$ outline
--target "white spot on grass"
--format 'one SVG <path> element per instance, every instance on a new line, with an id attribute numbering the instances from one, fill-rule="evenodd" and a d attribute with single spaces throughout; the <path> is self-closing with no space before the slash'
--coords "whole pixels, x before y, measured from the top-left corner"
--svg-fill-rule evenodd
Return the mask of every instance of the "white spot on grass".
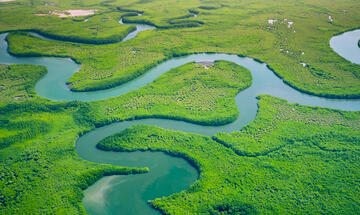
<path id="1" fill-rule="evenodd" d="M 204 65 L 202 66 L 206 69 L 209 69 L 209 67 L 214 66 L 214 62 L 212 61 L 198 61 L 194 63 L 197 64 Z"/>
<path id="2" fill-rule="evenodd" d="M 333 20 L 332 16 L 330 16 L 328 17 L 331 22 L 333 22 Z"/>
<path id="3" fill-rule="evenodd" d="M 291 24 L 292 25 L 295 23 L 291 21 L 289 22 L 288 23 L 288 28 L 291 28 Z"/>
<path id="4" fill-rule="evenodd" d="M 268 24 L 273 24 L 278 21 L 275 19 L 276 20 L 270 19 L 269 19 L 268 22 Z"/>
<path id="5" fill-rule="evenodd" d="M 299 63 L 304 67 L 308 66 L 306 65 L 308 64 L 301 62 L 303 63 Z"/>
<path id="6" fill-rule="evenodd" d="M 0 0 L 0 2 L 9 2 L 14 1 L 16 0 Z"/>

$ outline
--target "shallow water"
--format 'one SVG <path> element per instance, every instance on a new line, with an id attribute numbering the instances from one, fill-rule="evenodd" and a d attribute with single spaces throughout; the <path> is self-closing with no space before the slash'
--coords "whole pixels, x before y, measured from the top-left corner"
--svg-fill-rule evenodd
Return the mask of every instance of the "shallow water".
<path id="1" fill-rule="evenodd" d="M 219 132 L 230 132 L 239 130 L 255 118 L 257 110 L 257 103 L 256 96 L 260 94 L 268 94 L 305 105 L 319 106 L 347 110 L 360 110 L 360 100 L 329 99 L 308 95 L 300 92 L 287 85 L 267 68 L 265 64 L 259 63 L 250 58 L 246 58 L 225 54 L 196 54 L 168 60 L 155 67 L 142 76 L 121 86 L 115 88 L 93 92 L 73 92 L 68 90 L 64 83 L 81 67 L 69 59 L 50 57 L 42 57 L 26 58 L 10 56 L 6 51 L 7 45 L 4 39 L 7 34 L 1 34 L 0 39 L 0 63 L 15 64 L 34 64 L 47 66 L 48 74 L 37 83 L 35 89 L 40 96 L 58 101 L 71 100 L 89 101 L 118 96 L 146 85 L 164 73 L 171 69 L 191 61 L 224 60 L 231 61 L 245 67 L 250 70 L 253 78 L 252 86 L 240 92 L 235 98 L 236 104 L 240 113 L 238 118 L 235 122 L 222 126 L 203 126 L 180 121 L 160 119 L 149 119 L 119 122 L 95 129 L 78 139 L 76 147 L 79 156 L 84 159 L 99 163 L 107 163 L 120 166 L 143 167 L 150 167 L 150 172 L 146 174 L 123 176 L 114 176 L 104 177 L 86 190 L 83 203 L 87 211 L 91 214 L 157 214 L 158 212 L 152 209 L 147 205 L 146 201 L 158 197 L 166 196 L 185 189 L 198 178 L 198 173 L 190 164 L 183 159 L 172 157 L 160 152 L 107 152 L 96 149 L 96 144 L 102 139 L 118 132 L 133 125 L 140 124 L 156 125 L 163 128 L 201 134 L 211 136 Z M 353 41 L 345 42 L 350 39 L 355 41 L 355 37 L 346 33 L 342 36 L 347 39 L 341 39 L 342 35 L 334 37 L 330 42 L 332 48 L 348 60 L 359 63 L 353 55 L 359 56 L 356 51 L 351 51 L 350 57 L 342 52 L 347 50 L 345 43 L 353 44 Z"/>
<path id="2" fill-rule="evenodd" d="M 140 32 L 147 30 L 156 29 L 156 27 L 148 25 L 143 24 L 139 24 L 123 23 L 122 19 L 118 22 L 121 24 L 129 25 L 133 25 L 136 26 L 136 30 L 128 34 L 122 41 L 123 42 L 124 42 L 135 37 L 136 37 L 136 35 Z"/>
<path id="3" fill-rule="evenodd" d="M 330 43 L 331 48 L 341 56 L 346 59 L 353 63 L 360 64 L 360 49 L 358 45 L 358 41 L 360 40 L 360 30 L 355 30 L 347 32 L 346 32 L 342 34 L 335 36 L 331 38 Z"/>

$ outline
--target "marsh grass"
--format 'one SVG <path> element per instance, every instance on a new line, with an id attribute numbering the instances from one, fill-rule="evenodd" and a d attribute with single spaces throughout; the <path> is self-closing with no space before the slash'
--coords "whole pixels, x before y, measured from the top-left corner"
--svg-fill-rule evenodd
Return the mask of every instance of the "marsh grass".
<path id="1" fill-rule="evenodd" d="M 200 178 L 188 190 L 151 201 L 152 206 L 166 214 L 278 214 L 289 213 L 294 214 L 343 213 L 357 213 L 359 200 L 356 176 L 360 170 L 356 162 L 359 158 L 360 127 L 359 122 L 360 116 L 359 112 L 349 112 L 301 106 L 296 104 L 288 104 L 286 101 L 269 96 L 261 96 L 259 102 L 259 112 L 257 118 L 241 131 L 229 134 L 221 133 L 212 138 L 168 130 L 153 126 L 137 125 L 120 132 L 101 141 L 97 147 L 104 150 L 123 151 L 143 150 L 162 151 L 174 155 L 183 157 L 195 165 L 200 170 Z M 349 198 L 343 198 L 344 193 Z"/>
<path id="2" fill-rule="evenodd" d="M 300 4 L 272 1 L 264 3 L 260 2 L 249 4 L 245 2 L 233 2 L 216 6 L 216 9 L 209 10 L 199 9 L 197 2 L 189 1 L 173 9 L 161 0 L 130 5 L 121 8 L 129 10 L 129 12 L 119 11 L 119 13 L 135 13 L 131 10 L 141 10 L 143 16 L 126 16 L 131 22 L 146 21 L 156 26 L 166 25 L 170 22 L 194 21 L 204 23 L 200 26 L 191 28 L 160 29 L 142 32 L 137 37 L 125 42 L 111 45 L 86 45 L 82 44 L 44 41 L 23 35 L 9 36 L 10 50 L 13 54 L 32 55 L 36 54 L 45 55 L 69 56 L 82 63 L 82 69 L 68 81 L 73 85 L 73 91 L 85 91 L 103 89 L 114 87 L 133 79 L 144 73 L 150 68 L 169 58 L 192 53 L 211 52 L 228 53 L 251 57 L 266 63 L 272 70 L 288 84 L 305 93 L 326 97 L 337 98 L 359 98 L 360 94 L 359 81 L 360 66 L 343 59 L 330 48 L 329 41 L 331 37 L 344 31 L 358 27 L 360 19 L 357 14 L 358 3 L 349 1 L 334 2 L 328 5 L 325 1 Z M 121 1 L 117 1 L 110 4 L 114 7 L 121 7 Z M 188 17 L 191 11 L 197 11 L 197 17 Z M 269 19 L 279 20 L 273 24 L 268 23 Z M 333 22 L 329 22 L 328 15 L 334 17 Z M 300 63 L 306 63 L 306 68 Z"/>
<path id="3" fill-rule="evenodd" d="M 209 125 L 221 125 L 229 123 L 235 120 L 238 116 L 238 112 L 234 98 L 238 92 L 250 86 L 252 78 L 250 71 L 234 63 L 225 61 L 215 61 L 214 65 L 206 69 L 203 65 L 192 62 L 183 65 L 173 69 L 162 75 L 153 82 L 140 89 L 131 92 L 119 97 L 98 101 L 91 102 L 92 111 L 91 114 L 95 116 L 94 121 L 101 124 L 108 122 L 134 118 L 143 118 L 154 117 L 167 118 L 187 121 Z"/>

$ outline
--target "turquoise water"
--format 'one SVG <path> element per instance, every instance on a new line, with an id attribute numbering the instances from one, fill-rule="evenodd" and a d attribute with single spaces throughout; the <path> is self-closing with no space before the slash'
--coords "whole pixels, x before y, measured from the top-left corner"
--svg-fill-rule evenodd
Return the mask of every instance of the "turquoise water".
<path id="1" fill-rule="evenodd" d="M 1 34 L 0 39 L 0 63 L 15 64 L 34 64 L 47 66 L 48 74 L 37 83 L 35 89 L 40 96 L 57 101 L 79 100 L 84 101 L 89 101 L 118 96 L 146 85 L 167 71 L 188 62 L 211 60 L 225 60 L 234 62 L 249 69 L 252 75 L 253 81 L 251 87 L 239 93 L 235 98 L 236 103 L 240 113 L 238 118 L 235 122 L 222 126 L 203 126 L 180 121 L 160 119 L 146 119 L 114 123 L 94 130 L 79 138 L 76 145 L 78 154 L 81 158 L 98 163 L 107 163 L 120 166 L 143 167 L 150 167 L 150 172 L 146 174 L 125 176 L 116 176 L 104 177 L 86 190 L 83 203 L 87 211 L 91 214 L 157 214 L 158 212 L 150 208 L 145 201 L 172 194 L 188 188 L 198 177 L 198 173 L 189 163 L 182 159 L 169 156 L 160 152 L 107 152 L 96 149 L 96 144 L 102 139 L 118 132 L 135 124 L 149 124 L 169 129 L 201 134 L 211 136 L 219 132 L 230 132 L 239 130 L 255 118 L 257 110 L 257 103 L 256 96 L 260 94 L 267 94 L 305 105 L 335 108 L 345 110 L 360 110 L 360 100 L 328 99 L 304 94 L 288 86 L 263 64 L 257 62 L 250 58 L 224 54 L 195 54 L 168 60 L 155 67 L 142 76 L 121 86 L 115 88 L 93 92 L 73 92 L 68 90 L 64 83 L 81 67 L 68 58 L 42 57 L 26 58 L 10 56 L 6 51 L 7 45 L 4 39 L 7 34 Z M 355 36 L 347 33 L 333 38 L 330 42 L 332 48 L 342 56 L 351 61 L 359 63 L 353 55 L 359 56 L 356 51 L 351 51 L 350 57 L 345 54 L 347 49 L 356 40 L 355 46 L 360 36 L 360 31 L 354 31 Z"/>
<path id="2" fill-rule="evenodd" d="M 355 30 L 347 32 L 346 32 L 342 34 L 332 37 L 330 41 L 330 45 L 334 51 L 338 53 L 339 55 L 353 63 L 360 64 L 360 49 L 358 45 L 358 41 L 360 40 L 360 30 Z"/>
<path id="3" fill-rule="evenodd" d="M 143 24 L 129 23 L 130 24 L 124 23 L 123 22 L 121 18 L 119 22 L 121 24 L 129 25 L 133 25 L 136 26 L 136 30 L 128 34 L 122 41 L 123 42 L 124 42 L 135 37 L 136 37 L 136 35 L 142 31 L 154 29 L 157 29 L 153 26 Z"/>

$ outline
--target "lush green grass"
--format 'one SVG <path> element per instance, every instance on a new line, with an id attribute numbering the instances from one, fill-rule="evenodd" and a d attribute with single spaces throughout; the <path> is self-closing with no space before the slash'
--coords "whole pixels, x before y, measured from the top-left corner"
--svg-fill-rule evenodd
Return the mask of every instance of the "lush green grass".
<path id="1" fill-rule="evenodd" d="M 225 61 L 216 61 L 213 66 L 206 69 L 203 65 L 191 62 L 173 69 L 159 77 L 153 82 L 138 90 L 135 90 L 122 96 L 99 101 L 91 102 L 91 111 L 88 117 L 93 119 L 96 124 L 106 124 L 110 122 L 135 118 L 156 117 L 176 119 L 204 124 L 213 125 L 227 124 L 235 120 L 238 115 L 238 110 L 236 106 L 234 98 L 237 93 L 251 85 L 251 75 L 248 70 L 234 63 Z"/>
<path id="2" fill-rule="evenodd" d="M 120 11 L 115 8 L 107 8 L 99 5 L 88 8 L 98 10 L 95 14 L 83 17 L 65 18 L 60 18 L 54 15 L 48 16 L 38 16 L 35 14 L 46 14 L 50 11 L 59 11 L 69 9 L 85 9 L 86 6 L 75 5 L 71 6 L 70 4 L 63 1 L 52 1 L 56 6 L 46 5 L 44 1 L 17 1 L 10 4 L 0 4 L 1 11 L 0 18 L 0 32 L 19 30 L 34 31 L 52 38 L 69 41 L 100 44 L 103 43 L 119 42 L 131 31 L 135 30 L 135 26 L 122 25 L 118 23 L 121 17 L 128 14 Z"/>
<path id="3" fill-rule="evenodd" d="M 86 131 L 94 128 L 93 122 L 104 123 L 114 119 L 121 120 L 125 117 L 166 115 L 171 118 L 182 118 L 189 121 L 202 121 L 211 122 L 210 113 L 219 120 L 226 120 L 237 116 L 237 110 L 233 100 L 234 95 L 240 90 L 249 86 L 251 82 L 251 76 L 249 71 L 233 63 L 224 61 L 218 61 L 207 69 L 200 65 L 189 63 L 174 69 L 160 77 L 153 83 L 139 90 L 130 93 L 121 97 L 95 102 L 90 105 L 77 102 L 52 102 L 41 98 L 34 93 L 33 87 L 35 82 L 46 73 L 43 67 L 38 66 L 24 65 L 1 66 L 4 71 L 1 81 L 8 90 L 1 94 L 0 117 L 0 142 L 1 178 L 0 185 L 2 192 L 0 193 L 1 213 L 55 213 L 62 210 L 68 213 L 83 213 L 84 209 L 81 205 L 82 190 L 104 175 L 113 174 L 127 174 L 139 171 L 146 171 L 146 169 L 118 168 L 105 165 L 95 165 L 78 158 L 75 150 L 74 143 L 77 136 Z M 112 108 L 120 106 L 117 117 L 113 112 L 98 116 L 92 112 L 102 113 L 102 110 L 93 108 L 98 106 Z M 149 103 L 140 102 L 143 96 L 153 96 L 153 109 L 149 108 Z M 25 99 L 12 101 L 14 95 L 24 95 Z M 161 112 L 159 108 L 169 105 L 169 112 Z M 210 99 L 201 100 L 204 92 Z M 171 110 L 179 111 L 171 114 Z M 182 97 L 183 101 L 177 100 Z"/>
<path id="4" fill-rule="evenodd" d="M 33 95 L 33 83 L 45 73 L 44 67 L 23 65 L 13 65 L 11 66 L 1 66 L 1 82 L 4 86 L 4 93 L 0 93 L 0 214 L 84 214 L 85 210 L 81 204 L 83 195 L 82 190 L 86 188 L 104 175 L 117 174 L 128 174 L 147 171 L 147 169 L 123 168 L 102 164 L 96 164 L 85 161 L 79 158 L 75 150 L 75 141 L 78 135 L 94 126 L 84 122 L 78 112 L 85 104 L 75 102 L 63 103 L 55 103 L 47 101 L 36 96 L 30 100 L 30 95 Z M 13 96 L 23 95 L 24 99 L 14 101 Z"/>
<path id="5" fill-rule="evenodd" d="M 259 113 L 254 122 L 244 128 L 240 131 L 229 134 L 225 133 L 220 133 L 214 136 L 214 139 L 233 149 L 237 154 L 247 156 L 258 156 L 265 155 L 274 151 L 278 150 L 286 145 L 301 141 L 309 142 L 323 150 L 337 152 L 352 150 L 359 150 L 359 139 L 360 129 L 359 112 L 344 112 L 333 110 L 314 107 L 304 107 L 299 105 L 295 105 L 291 108 L 283 101 L 279 100 L 271 104 L 266 112 L 263 111 Z"/>
<path id="6" fill-rule="evenodd" d="M 346 30 L 356 28 L 360 20 L 358 15 L 359 3 L 352 1 L 335 1 L 329 4 L 327 0 L 298 2 L 290 1 L 258 1 L 254 2 L 240 1 L 223 2 L 221 6 L 215 2 L 200 3 L 194 0 L 185 1 L 174 7 L 161 0 L 156 1 L 132 3 L 117 1 L 109 3 L 113 7 L 145 11 L 142 16 L 126 17 L 131 20 L 144 19 L 157 25 L 161 25 L 182 16 L 189 15 L 189 8 L 198 12 L 198 16 L 185 19 L 201 21 L 205 23 L 199 27 L 189 28 L 160 29 L 142 32 L 135 38 L 124 43 L 100 46 L 43 41 L 18 35 L 10 38 L 10 51 L 14 53 L 29 55 L 36 53 L 46 55 L 70 56 L 83 64 L 81 71 L 77 73 L 69 80 L 73 85 L 73 90 L 83 91 L 108 88 L 121 84 L 142 74 L 149 68 L 166 59 L 179 55 L 198 52 L 218 52 L 239 54 L 259 59 L 267 64 L 281 77 L 289 84 L 307 93 L 330 97 L 355 98 L 360 97 L 359 78 L 360 66 L 349 62 L 338 55 L 330 48 L 329 41 L 332 36 Z M 268 19 L 278 19 L 274 24 L 268 24 Z M 334 22 L 329 22 L 329 14 L 334 18 Z M 288 29 L 288 21 L 295 22 Z M 197 8 L 202 6 L 215 7 L 210 9 L 205 7 Z M 301 63 L 308 65 L 304 68 Z"/>
<path id="7" fill-rule="evenodd" d="M 154 66 L 159 62 L 166 58 L 163 54 L 159 53 L 155 50 L 148 52 L 140 51 L 145 47 L 129 45 L 129 43 L 123 47 L 119 47 L 115 44 L 102 46 L 95 46 L 72 43 L 57 42 L 44 40 L 40 40 L 33 36 L 28 37 L 23 34 L 25 33 L 18 33 L 16 34 L 9 34 L 7 39 L 11 44 L 18 45 L 9 47 L 9 51 L 18 55 L 25 56 L 54 55 L 52 56 L 66 56 L 71 57 L 76 61 L 82 64 L 80 71 L 76 73 L 69 79 L 68 83 L 72 85 L 72 90 L 75 91 L 94 90 L 110 88 L 130 80 L 146 72 L 149 68 Z M 33 49 L 33 44 L 37 44 L 37 40 L 43 44 L 37 47 L 42 49 L 42 51 Z M 67 47 L 70 43 L 75 48 L 69 53 L 67 53 Z M 50 54 L 44 47 L 50 47 L 52 50 Z M 116 55 L 123 53 L 120 58 Z M 52 44 L 56 44 L 57 47 L 52 47 Z M 149 48 L 152 45 L 148 44 Z"/>
<path id="8" fill-rule="evenodd" d="M 90 105 L 77 102 L 52 102 L 41 98 L 35 94 L 33 87 L 36 81 L 42 77 L 46 72 L 42 66 L 23 65 L 1 66 L 2 71 L 1 82 L 4 86 L 4 93 L 0 94 L 0 142 L 1 178 L 0 185 L 2 192 L 0 193 L 1 213 L 53 213 L 62 210 L 72 214 L 85 211 L 80 204 L 83 189 L 104 175 L 111 174 L 126 174 L 142 170 L 111 167 L 107 165 L 97 165 L 86 162 L 76 156 L 74 144 L 77 135 L 94 128 L 93 121 L 99 124 L 114 120 L 122 120 L 126 117 L 163 115 L 172 118 L 181 118 L 190 121 L 204 121 L 210 123 L 216 116 L 218 120 L 230 120 L 237 116 L 237 111 L 233 98 L 238 91 L 251 85 L 251 76 L 249 71 L 233 63 L 224 61 L 218 61 L 207 69 L 200 65 L 189 63 L 174 69 L 163 75 L 154 82 L 143 88 L 118 98 L 94 102 Z M 94 109 L 98 106 L 113 109 L 119 106 L 119 111 L 116 116 L 114 112 L 106 113 L 101 109 Z M 141 98 L 145 97 L 153 97 L 152 105 Z M 23 95 L 24 99 L 15 100 L 14 96 Z M 160 111 L 163 106 L 168 106 L 168 112 Z M 103 114 L 98 117 L 93 111 Z M 204 93 L 209 98 L 203 99 Z"/>
<path id="9" fill-rule="evenodd" d="M 37 96 L 34 90 L 35 84 L 40 78 L 46 74 L 46 68 L 44 67 L 32 65 L 0 65 L 0 95 L 2 103 L 10 103 L 19 102 L 32 99 Z"/>
<path id="10" fill-rule="evenodd" d="M 98 145 L 100 149 L 119 151 L 147 150 L 164 151 L 170 154 L 184 157 L 196 165 L 200 171 L 200 179 L 187 190 L 167 197 L 152 201 L 151 205 L 167 214 L 324 214 L 356 214 L 359 209 L 360 201 L 359 196 L 360 188 L 358 178 L 360 169 L 357 164 L 360 156 L 360 112 L 348 112 L 292 105 L 283 100 L 268 96 L 261 96 L 259 103 L 259 112 L 256 120 L 240 132 L 216 135 L 214 139 L 221 139 L 223 144 L 204 136 L 171 131 L 152 126 L 134 126 L 101 141 Z"/>
<path id="11" fill-rule="evenodd" d="M 56 38 L 87 43 L 106 43 L 118 41 L 134 28 L 116 23 L 124 15 L 126 21 L 151 23 L 162 28 L 143 32 L 125 43 L 98 45 L 43 40 L 24 33 L 11 33 L 8 37 L 10 51 L 15 54 L 29 56 L 39 55 L 68 56 L 82 64 L 81 70 L 70 78 L 74 90 L 82 91 L 109 88 L 126 82 L 142 74 L 155 65 L 174 56 L 200 52 L 218 52 L 246 55 L 263 61 L 288 83 L 308 93 L 331 97 L 360 97 L 359 75 L 360 67 L 345 60 L 331 50 L 328 40 L 335 34 L 358 27 L 360 21 L 358 1 L 323 0 L 285 1 L 224 1 L 220 4 L 216 1 L 185 0 L 174 5 L 164 0 L 130 2 L 123 0 L 100 2 L 94 0 L 66 1 L 54 0 L 55 6 L 45 6 L 41 0 L 0 3 L 0 31 L 34 30 Z M 198 135 L 175 132 L 149 126 L 136 126 L 103 140 L 99 147 L 108 150 L 157 150 L 184 157 L 194 163 L 201 172 L 200 178 L 190 189 L 168 197 L 154 200 L 151 204 L 165 213 L 174 214 L 235 214 L 257 213 L 290 214 L 356 214 L 359 210 L 359 172 L 360 113 L 291 105 L 282 100 L 267 96 L 260 96 L 258 117 L 241 131 L 229 134 L 221 133 L 211 138 Z M 91 163 L 78 158 L 75 149 L 75 141 L 79 135 L 99 125 L 118 120 L 146 117 L 164 117 L 208 124 L 222 124 L 233 120 L 237 113 L 233 98 L 238 91 L 249 86 L 251 79 L 247 70 L 227 62 L 216 62 L 215 66 L 207 70 L 190 63 L 168 72 L 146 87 L 119 97 L 90 103 L 70 102 L 52 102 L 35 95 L 33 84 L 46 72 L 42 66 L 0 66 L 0 214 L 86 214 L 81 204 L 82 190 L 104 175 L 144 172 L 148 169 L 121 168 Z M 66 9 L 99 9 L 95 16 L 75 18 L 40 17 L 33 14 Z M 142 16 L 126 16 L 134 14 L 135 10 L 142 12 Z M 268 24 L 267 19 L 278 19 L 275 24 Z M 295 23 L 288 29 L 288 21 Z M 169 27 L 197 27 L 167 29 Z M 329 14 L 335 19 L 329 23 Z"/>
<path id="12" fill-rule="evenodd" d="M 166 17 L 168 21 L 154 22 L 146 18 L 137 17 L 137 13 L 142 13 L 144 11 L 125 9 L 117 4 L 111 4 L 104 2 L 99 3 L 97 2 L 80 1 L 73 3 L 70 1 L 60 1 L 44 2 L 39 0 L 35 0 L 30 2 L 26 1 L 18 1 L 5 4 L 1 2 L 0 7 L 3 11 L 0 15 L 0 32 L 17 30 L 34 31 L 46 36 L 56 39 L 67 41 L 95 44 L 112 43 L 121 41 L 128 33 L 135 30 L 135 26 L 123 25 L 119 24 L 119 20 L 123 18 L 124 22 L 137 23 L 145 23 L 153 25 L 159 28 L 197 27 L 204 23 L 200 21 L 188 19 L 194 15 L 189 12 L 181 12 L 182 16 L 178 17 Z M 91 15 L 76 17 L 61 18 L 54 15 L 45 15 L 39 16 L 39 14 L 48 14 L 55 11 L 64 11 L 69 9 L 96 10 L 95 14 Z"/>

